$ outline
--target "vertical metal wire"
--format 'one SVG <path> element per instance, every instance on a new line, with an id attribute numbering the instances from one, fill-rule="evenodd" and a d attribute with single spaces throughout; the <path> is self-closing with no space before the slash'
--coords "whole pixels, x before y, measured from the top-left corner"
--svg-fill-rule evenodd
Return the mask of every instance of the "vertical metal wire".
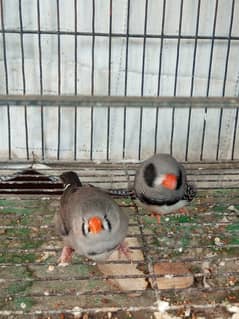
<path id="1" fill-rule="evenodd" d="M 62 94 L 61 93 L 61 51 L 61 47 L 60 28 L 60 17 L 59 4 L 59 0 L 56 0 L 57 10 L 57 26 L 58 38 L 57 36 L 58 42 L 58 46 L 57 50 L 58 54 L 58 95 Z M 61 136 L 61 107 L 59 104 L 58 109 L 58 135 L 57 154 L 57 160 L 61 159 L 60 158 L 60 154 Z"/>
<path id="2" fill-rule="evenodd" d="M 75 34 L 75 38 L 74 36 L 75 42 L 75 46 L 74 57 L 75 59 L 74 64 L 75 68 L 74 73 L 75 78 L 74 89 L 74 94 L 77 95 L 77 56 L 77 52 L 78 48 L 77 43 L 77 0 L 74 0 L 74 10 Z M 75 106 L 74 109 L 74 160 L 78 159 L 77 158 L 77 106 Z"/>
<path id="3" fill-rule="evenodd" d="M 167 0 L 164 0 L 163 3 L 162 19 L 161 30 L 161 36 L 160 47 L 159 64 L 158 75 L 158 79 L 157 96 L 161 95 L 160 94 L 161 82 L 162 64 L 162 57 L 164 41 L 164 33 L 165 19 L 166 1 Z M 157 142 L 158 136 L 157 137 L 158 131 L 158 119 L 159 107 L 156 108 L 155 128 L 155 133 L 154 150 L 154 154 L 158 153 L 157 152 L 157 146 L 158 140 Z"/>
<path id="4" fill-rule="evenodd" d="M 40 0 L 37 0 L 37 15 L 38 33 L 38 41 L 39 59 L 39 67 L 40 93 L 42 96 L 43 92 L 43 88 L 42 71 L 42 55 L 41 40 L 41 36 L 40 29 L 41 31 L 40 14 Z M 42 159 L 43 161 L 45 157 L 44 146 L 44 112 L 43 105 L 41 105 L 41 147 Z"/>
<path id="5" fill-rule="evenodd" d="M 142 129 L 143 113 L 143 106 L 140 106 L 140 112 L 139 127 L 139 139 L 138 154 L 138 160 L 142 159 L 141 158 L 141 152 L 142 136 Z"/>
<path id="6" fill-rule="evenodd" d="M 228 42 L 226 58 L 225 66 L 224 79 L 223 84 L 222 95 L 224 98 L 225 94 L 225 91 L 227 75 L 229 58 L 231 44 L 231 40 L 232 28 L 233 24 L 234 10 L 235 0 L 232 0 L 231 13 L 229 31 L 228 38 Z M 219 126 L 218 132 L 217 149 L 216 156 L 216 160 L 218 160 L 219 156 L 220 143 L 221 133 L 222 122 L 223 112 L 223 107 L 220 111 Z"/>
<path id="7" fill-rule="evenodd" d="M 25 69 L 25 61 L 24 54 L 23 37 L 23 31 L 22 14 L 22 4 L 21 6 L 22 0 L 19 0 L 19 14 L 20 32 L 20 37 L 21 51 L 22 69 L 22 74 L 23 88 L 23 92 L 24 96 L 26 92 Z"/>
<path id="8" fill-rule="evenodd" d="M 95 0 L 92 0 L 92 60 L 91 79 L 91 94 L 93 97 L 94 93 L 94 63 L 95 45 Z M 94 113 L 94 109 L 92 105 L 91 107 L 91 135 L 90 156 L 90 160 L 94 159 L 93 158 L 93 126 L 94 122 L 93 119 Z"/>
<path id="9" fill-rule="evenodd" d="M 128 71 L 128 58 L 129 40 L 129 32 L 130 14 L 130 0 L 128 0 L 127 5 L 127 18 L 126 37 L 126 50 L 125 55 L 126 53 L 125 60 L 125 81 L 124 92 L 124 96 L 127 96 L 127 89 Z M 125 159 L 125 155 L 126 137 L 126 110 L 127 112 L 126 106 L 124 106 L 123 123 L 123 152 L 122 156 L 124 160 Z"/>
<path id="10" fill-rule="evenodd" d="M 9 94 L 8 77 L 8 70 L 7 61 L 6 46 L 5 29 L 4 20 L 3 9 L 3 5 L 2 0 L 0 0 L 0 4 L 1 20 L 2 35 L 3 45 L 3 55 L 4 61 L 5 79 L 6 92 L 7 96 Z"/>
<path id="11" fill-rule="evenodd" d="M 183 0 L 181 0 L 180 9 L 179 25 L 178 38 L 177 46 L 176 65 L 175 73 L 174 92 L 174 96 L 176 96 L 177 92 L 177 84 L 178 74 L 179 56 L 180 47 L 181 37 L 182 20 L 183 10 Z M 170 153 L 172 156 L 173 152 L 173 145 L 174 131 L 175 113 L 175 109 L 173 106 L 172 111 L 172 126 L 171 130 L 170 149 Z"/>
<path id="12" fill-rule="evenodd" d="M 24 53 L 23 36 L 23 32 L 22 13 L 22 7 L 21 0 L 19 0 L 19 13 L 20 31 L 20 39 L 21 51 L 22 69 L 23 90 L 23 92 L 24 96 L 26 94 L 26 90 L 25 71 L 25 58 Z M 26 145 L 26 155 L 28 161 L 29 159 L 29 147 L 28 134 L 28 130 L 27 111 L 27 107 L 25 104 L 24 109 L 24 117 L 25 127 Z"/>
<path id="13" fill-rule="evenodd" d="M 199 24 L 200 14 L 201 0 L 198 0 L 197 14 L 196 25 L 195 36 L 195 40 L 193 56 L 192 75 L 191 85 L 190 94 L 191 98 L 193 96 L 194 86 L 195 67 L 196 63 L 196 56 L 197 52 L 198 36 Z M 187 131 L 186 147 L 185 160 L 186 162 L 188 159 L 189 138 L 190 133 L 191 119 L 191 105 L 189 108 L 188 124 Z"/>
<path id="14" fill-rule="evenodd" d="M 91 120 L 91 136 L 90 145 L 91 143 L 90 148 L 90 160 L 94 159 L 93 158 L 93 132 L 94 116 L 94 109 L 92 105 L 91 108 L 91 118 L 90 116 Z"/>
<path id="15" fill-rule="evenodd" d="M 154 154 L 158 153 L 157 152 L 157 142 L 158 126 L 158 119 L 159 107 L 156 107 L 155 122 L 155 129 L 154 144 Z"/>
<path id="16" fill-rule="evenodd" d="M 201 0 L 198 0 L 197 13 L 196 25 L 195 36 L 195 40 L 193 56 L 192 74 L 191 86 L 190 91 L 190 96 L 193 96 L 194 88 L 194 79 L 195 75 L 196 57 L 197 52 L 198 36 L 199 24 L 200 16 Z"/>
<path id="17" fill-rule="evenodd" d="M 180 9 L 179 27 L 178 36 L 177 48 L 176 61 L 175 75 L 174 88 L 174 96 L 178 95 L 177 94 L 177 85 L 178 75 L 179 59 L 179 55 L 181 39 L 182 20 L 183 10 L 183 0 L 181 0 Z"/>
<path id="18" fill-rule="evenodd" d="M 216 0 L 214 15 L 213 29 L 211 45 L 210 57 L 209 64 L 209 68 L 207 86 L 206 94 L 207 98 L 209 96 L 210 84 L 211 75 L 212 63 L 214 46 L 215 36 L 216 24 L 217 20 L 218 4 L 218 0 Z M 207 111 L 207 107 L 205 107 L 204 115 L 204 119 L 202 137 L 201 147 L 200 160 L 204 159 L 203 158 L 204 145 L 205 135 L 206 125 Z"/>
<path id="19" fill-rule="evenodd" d="M 145 54 L 146 48 L 147 30 L 148 12 L 148 0 L 146 0 L 145 3 L 145 11 L 144 26 L 143 45 L 142 64 L 142 68 L 141 87 L 141 96 L 144 96 L 144 83 L 145 65 Z M 142 135 L 142 128 L 143 112 L 143 108 L 144 107 L 140 106 L 140 110 L 139 135 L 139 139 L 138 156 L 138 160 L 142 159 L 141 158 L 141 153 Z"/>
<path id="20" fill-rule="evenodd" d="M 95 60 L 94 56 L 95 52 L 95 0 L 92 0 L 92 44 L 91 59 L 92 63 L 91 74 L 91 94 L 93 97 L 94 93 L 94 66 Z"/>
<path id="21" fill-rule="evenodd" d="M 110 0 L 109 9 L 109 48 L 108 65 L 108 96 L 112 95 L 111 94 L 111 57 L 112 49 L 111 51 L 112 45 L 112 0 Z"/>
<path id="22" fill-rule="evenodd" d="M 108 96 L 112 95 L 111 94 L 111 61 L 112 43 L 112 0 L 110 0 L 109 15 L 109 51 L 108 70 Z M 109 146 L 110 136 L 109 138 L 110 132 L 110 106 L 108 106 L 107 111 L 107 152 L 106 156 L 107 158 L 107 162 L 109 159 Z"/>
<path id="23" fill-rule="evenodd" d="M 3 5 L 2 0 L 0 0 L 0 4 L 1 20 L 2 35 L 3 45 L 3 55 L 4 63 L 5 79 L 6 93 L 8 96 L 9 92 L 8 75 L 7 57 L 6 48 L 6 46 L 5 29 L 4 20 L 3 9 Z M 11 128 L 10 111 L 10 107 L 8 103 L 7 106 L 7 113 L 8 131 L 8 159 L 11 160 Z"/>
<path id="24" fill-rule="evenodd" d="M 234 15 L 235 0 L 232 0 L 231 13 L 230 22 L 228 38 L 228 42 L 226 58 L 225 67 L 224 77 L 223 84 L 222 96 L 225 96 L 225 92 L 227 77 L 228 67 L 229 57 L 231 45 L 231 41 L 232 31 Z"/>
<path id="25" fill-rule="evenodd" d="M 126 49 L 125 66 L 125 81 L 124 92 L 124 96 L 127 96 L 127 91 L 128 75 L 128 59 L 129 43 L 129 32 L 130 16 L 130 0 L 128 0 L 127 13 L 127 19 L 126 36 Z"/>
<path id="26" fill-rule="evenodd" d="M 145 57 L 146 45 L 147 33 L 147 29 L 148 11 L 148 0 L 146 0 L 145 3 L 145 10 L 144 27 L 143 42 L 143 46 L 142 63 L 141 81 L 141 96 L 144 96 L 144 83 L 145 65 Z"/>
<path id="27" fill-rule="evenodd" d="M 234 127 L 233 136 L 232 147 L 231 160 L 234 160 L 235 146 L 236 141 L 237 131 L 238 118 L 239 108 L 237 108 L 236 113 Z"/>
<path id="28" fill-rule="evenodd" d="M 7 106 L 7 114 L 8 130 L 8 157 L 10 161 L 12 159 L 11 152 L 11 126 L 10 111 L 10 107 L 8 103 Z"/>
<path id="29" fill-rule="evenodd" d="M 162 21 L 161 28 L 161 36 L 160 47 L 159 64 L 158 77 L 158 81 L 157 96 L 161 95 L 160 94 L 161 84 L 162 64 L 162 57 L 164 41 L 164 34 L 165 18 L 166 4 L 166 0 L 164 0 L 163 3 Z"/>

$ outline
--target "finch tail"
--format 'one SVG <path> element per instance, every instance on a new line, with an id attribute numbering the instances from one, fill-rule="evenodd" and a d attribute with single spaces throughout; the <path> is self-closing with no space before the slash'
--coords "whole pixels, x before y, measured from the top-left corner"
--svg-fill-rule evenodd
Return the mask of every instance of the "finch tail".
<path id="1" fill-rule="evenodd" d="M 82 186 L 82 184 L 78 176 L 75 172 L 71 171 L 67 171 L 69 172 L 65 172 L 60 175 L 60 177 L 62 181 L 65 185 L 68 185 L 80 187 Z"/>

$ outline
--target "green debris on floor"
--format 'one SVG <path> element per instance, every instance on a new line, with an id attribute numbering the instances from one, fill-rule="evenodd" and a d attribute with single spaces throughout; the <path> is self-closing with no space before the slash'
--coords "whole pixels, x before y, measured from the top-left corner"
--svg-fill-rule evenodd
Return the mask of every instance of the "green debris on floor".
<path id="1" fill-rule="evenodd" d="M 148 289 L 137 294 L 121 291 L 102 275 L 96 264 L 80 256 L 74 255 L 72 264 L 66 267 L 58 267 L 58 261 L 62 247 L 62 242 L 55 232 L 53 222 L 53 216 L 59 205 L 59 197 L 21 196 L 8 196 L 0 199 L 0 280 L 1 284 L 0 293 L 0 316 L 6 311 L 14 312 L 21 311 L 30 315 L 38 313 L 73 311 L 77 307 L 98 312 L 121 308 L 146 309 L 151 310 L 155 308 L 159 298 L 176 309 L 186 304 L 191 305 L 216 304 L 220 306 L 230 303 L 239 303 L 239 221 L 238 206 L 239 190 L 219 190 L 200 191 L 196 199 L 187 208 L 188 212 L 184 214 L 175 213 L 171 215 L 162 216 L 160 223 L 144 209 L 136 206 L 135 201 L 129 197 L 123 198 L 116 198 L 117 203 L 126 209 L 130 217 L 129 236 L 137 238 L 140 246 L 133 249 L 142 249 L 145 259 L 141 266 L 148 282 Z M 172 289 L 159 292 L 151 283 L 149 278 L 152 274 L 152 265 L 163 261 L 184 262 L 194 277 L 194 285 L 187 289 Z"/>

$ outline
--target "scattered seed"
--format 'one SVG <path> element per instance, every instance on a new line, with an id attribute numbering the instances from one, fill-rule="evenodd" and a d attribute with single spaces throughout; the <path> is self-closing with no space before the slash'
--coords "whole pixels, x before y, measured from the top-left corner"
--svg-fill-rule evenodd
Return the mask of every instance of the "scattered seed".
<path id="1" fill-rule="evenodd" d="M 55 267 L 56 266 L 50 265 L 49 264 L 48 269 L 49 272 L 54 271 Z"/>
<path id="2" fill-rule="evenodd" d="M 26 308 L 26 304 L 22 302 L 20 305 L 21 308 L 24 309 Z"/>
<path id="3" fill-rule="evenodd" d="M 224 244 L 219 237 L 216 237 L 214 240 L 215 245 L 218 246 L 223 246 Z"/>

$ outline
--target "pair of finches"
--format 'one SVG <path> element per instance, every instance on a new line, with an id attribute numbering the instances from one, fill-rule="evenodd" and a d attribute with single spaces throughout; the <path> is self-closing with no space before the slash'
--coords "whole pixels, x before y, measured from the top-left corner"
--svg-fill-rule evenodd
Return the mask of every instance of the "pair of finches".
<path id="1" fill-rule="evenodd" d="M 99 188 L 82 185 L 76 173 L 72 172 L 65 172 L 60 177 L 65 185 L 65 189 L 61 198 L 60 208 L 55 217 L 55 224 L 57 232 L 63 238 L 64 246 L 60 259 L 61 264 L 70 262 L 74 250 L 78 255 L 82 255 L 96 261 L 104 261 L 111 255 L 114 250 L 124 246 L 123 242 L 128 232 L 128 216 L 124 210 L 113 200 L 109 194 Z M 167 154 L 157 154 L 142 162 L 137 169 L 134 184 L 134 191 L 139 204 L 157 215 L 170 213 L 186 205 L 192 200 L 196 193 L 195 188 L 187 183 L 184 167 L 171 156 Z"/>

